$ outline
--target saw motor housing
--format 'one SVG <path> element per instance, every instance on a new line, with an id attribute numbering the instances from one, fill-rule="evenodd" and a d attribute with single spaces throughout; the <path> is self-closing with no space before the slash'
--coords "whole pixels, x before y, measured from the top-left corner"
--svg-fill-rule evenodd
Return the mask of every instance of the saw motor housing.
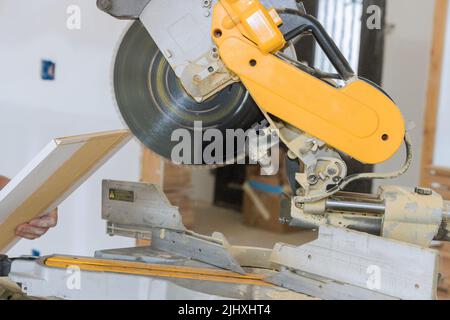
<path id="1" fill-rule="evenodd" d="M 421 245 L 429 245 L 434 238 L 447 239 L 448 235 L 446 206 L 440 196 L 434 193 L 425 195 L 402 188 L 392 187 L 381 188 L 379 194 L 369 198 L 356 194 L 341 194 L 343 187 L 351 181 L 363 178 L 393 178 L 405 172 L 410 167 L 412 154 L 403 116 L 393 100 L 377 86 L 359 78 L 319 22 L 304 12 L 298 2 L 293 0 L 133 0 L 97 0 L 98 7 L 116 18 L 139 19 L 179 80 L 187 95 L 198 104 L 199 113 L 208 101 L 235 83 L 242 83 L 267 120 L 266 133 L 277 135 L 289 149 L 288 158 L 298 160 L 303 170 L 294 174 L 298 187 L 280 221 L 296 226 L 314 228 L 329 224 L 350 228 Z M 326 74 L 297 61 L 290 45 L 294 38 L 312 34 L 338 73 Z M 406 142 L 408 156 L 405 165 L 399 172 L 386 175 L 370 174 L 347 178 L 347 167 L 341 156 L 342 153 L 363 163 L 378 164 L 390 160 L 404 142 Z M 392 198 L 405 199 L 403 208 L 392 206 Z M 400 222 L 406 229 L 394 233 L 392 221 Z M 292 17 L 282 32 L 283 21 L 281 13 Z M 412 221 L 407 208 L 415 207 Z M 133 114 L 123 118 L 130 124 Z M 147 145 L 145 134 L 140 139 Z M 120 106 L 125 109 L 132 107 Z"/>

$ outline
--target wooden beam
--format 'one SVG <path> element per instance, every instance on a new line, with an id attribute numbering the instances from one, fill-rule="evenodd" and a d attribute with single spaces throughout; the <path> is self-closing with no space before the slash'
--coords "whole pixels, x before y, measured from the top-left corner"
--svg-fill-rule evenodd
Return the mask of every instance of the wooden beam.
<path id="1" fill-rule="evenodd" d="M 431 187 L 442 195 L 445 200 L 450 200 L 450 168 L 444 168 L 431 166 L 426 169 L 426 173 L 424 174 L 422 184 Z"/>
<path id="2" fill-rule="evenodd" d="M 450 185 L 450 168 L 447 168 L 435 166 L 431 166 L 427 168 L 430 176 L 436 176 L 444 178 L 448 178 L 449 179 L 448 181 Z"/>
<path id="3" fill-rule="evenodd" d="M 445 37 L 447 22 L 448 0 L 436 0 L 434 19 L 434 26 L 429 77 L 426 109 L 425 113 L 424 134 L 424 138 L 422 155 L 421 174 L 421 180 L 423 184 L 429 182 L 427 178 L 429 175 L 427 169 L 433 165 L 433 161 L 435 149 L 436 130 L 437 124 L 437 119 L 439 108 L 439 101 L 441 89 L 441 83 L 443 62 L 445 46 Z"/>
<path id="4" fill-rule="evenodd" d="M 164 163 L 160 156 L 159 156 L 145 147 L 142 148 L 141 169 L 141 182 L 156 184 L 162 186 L 164 177 Z"/>
<path id="5" fill-rule="evenodd" d="M 160 185 L 162 188 L 164 180 L 164 162 L 160 156 L 143 146 L 142 148 L 141 165 L 141 174 L 140 181 L 146 183 L 150 183 Z M 137 246 L 150 246 L 150 241 L 146 240 L 138 239 L 136 241 Z"/>

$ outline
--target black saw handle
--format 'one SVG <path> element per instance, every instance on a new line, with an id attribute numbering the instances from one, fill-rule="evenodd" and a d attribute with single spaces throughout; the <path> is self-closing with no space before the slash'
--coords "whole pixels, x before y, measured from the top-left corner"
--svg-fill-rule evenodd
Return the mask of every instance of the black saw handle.
<path id="1" fill-rule="evenodd" d="M 348 81 L 356 75 L 349 63 L 319 21 L 312 16 L 304 14 L 292 9 L 282 9 L 280 13 L 284 13 L 298 17 L 292 21 L 296 26 L 284 34 L 286 41 L 289 41 L 306 32 L 311 32 L 322 49 L 343 80 Z"/>

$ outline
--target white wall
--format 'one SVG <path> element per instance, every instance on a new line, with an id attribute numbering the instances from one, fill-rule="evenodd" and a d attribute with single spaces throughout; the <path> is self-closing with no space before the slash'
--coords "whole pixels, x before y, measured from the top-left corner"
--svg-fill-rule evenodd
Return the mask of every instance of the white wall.
<path id="1" fill-rule="evenodd" d="M 124 128 L 114 104 L 110 82 L 113 52 L 128 22 L 116 20 L 96 9 L 95 0 L 0 0 L 0 69 L 2 73 L 0 80 L 0 174 L 12 177 L 48 143 L 50 138 L 99 131 Z M 95 249 L 132 246 L 132 239 L 110 238 L 105 235 L 105 224 L 100 217 L 100 202 L 101 182 L 102 178 L 129 180 L 137 180 L 139 175 L 139 144 L 134 141 L 129 144 L 66 201 L 60 206 L 60 219 L 58 227 L 42 239 L 32 242 L 23 240 L 11 250 L 10 255 L 30 254 L 31 249 L 37 249 L 43 254 L 60 253 L 91 255 Z M 68 5 L 78 5 L 81 10 L 81 30 L 70 30 L 65 26 L 68 16 L 66 12 Z M 49 59 L 56 62 L 56 80 L 52 82 L 40 80 L 40 59 Z"/>
<path id="2" fill-rule="evenodd" d="M 432 37 L 433 32 L 434 0 L 387 0 L 387 23 L 395 28 L 387 34 L 386 41 L 383 86 L 398 104 L 407 120 L 415 123 L 415 129 L 411 132 L 415 153 L 415 159 L 412 167 L 408 173 L 400 179 L 381 183 L 393 183 L 408 186 L 419 185 L 421 153 L 423 138 L 423 119 L 426 103 L 426 97 Z M 384 172 L 395 170 L 404 162 L 404 147 L 395 158 L 384 164 L 377 166 L 377 171 Z"/>
<path id="3" fill-rule="evenodd" d="M 448 6 L 447 22 L 444 58 L 443 70 L 441 86 L 441 94 L 439 106 L 439 110 L 437 128 L 434 162 L 435 165 L 450 168 L 450 139 L 449 141 L 450 133 L 450 6 Z"/>

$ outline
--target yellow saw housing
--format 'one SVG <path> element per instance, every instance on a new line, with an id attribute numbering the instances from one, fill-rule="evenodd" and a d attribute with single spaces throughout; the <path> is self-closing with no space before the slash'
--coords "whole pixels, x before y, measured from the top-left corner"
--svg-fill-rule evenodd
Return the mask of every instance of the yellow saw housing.
<path id="1" fill-rule="evenodd" d="M 282 24 L 282 20 L 274 9 L 266 10 L 259 0 L 220 0 L 214 8 L 212 27 L 212 36 L 219 50 L 222 60 L 229 69 L 239 76 L 244 85 L 262 110 L 325 142 L 332 147 L 345 153 L 363 163 L 374 164 L 385 162 L 393 156 L 402 144 L 405 134 L 405 122 L 399 109 L 393 101 L 382 92 L 368 83 L 355 77 L 342 88 L 337 88 L 297 68 L 273 55 L 285 46 L 286 41 L 278 27 Z"/>

